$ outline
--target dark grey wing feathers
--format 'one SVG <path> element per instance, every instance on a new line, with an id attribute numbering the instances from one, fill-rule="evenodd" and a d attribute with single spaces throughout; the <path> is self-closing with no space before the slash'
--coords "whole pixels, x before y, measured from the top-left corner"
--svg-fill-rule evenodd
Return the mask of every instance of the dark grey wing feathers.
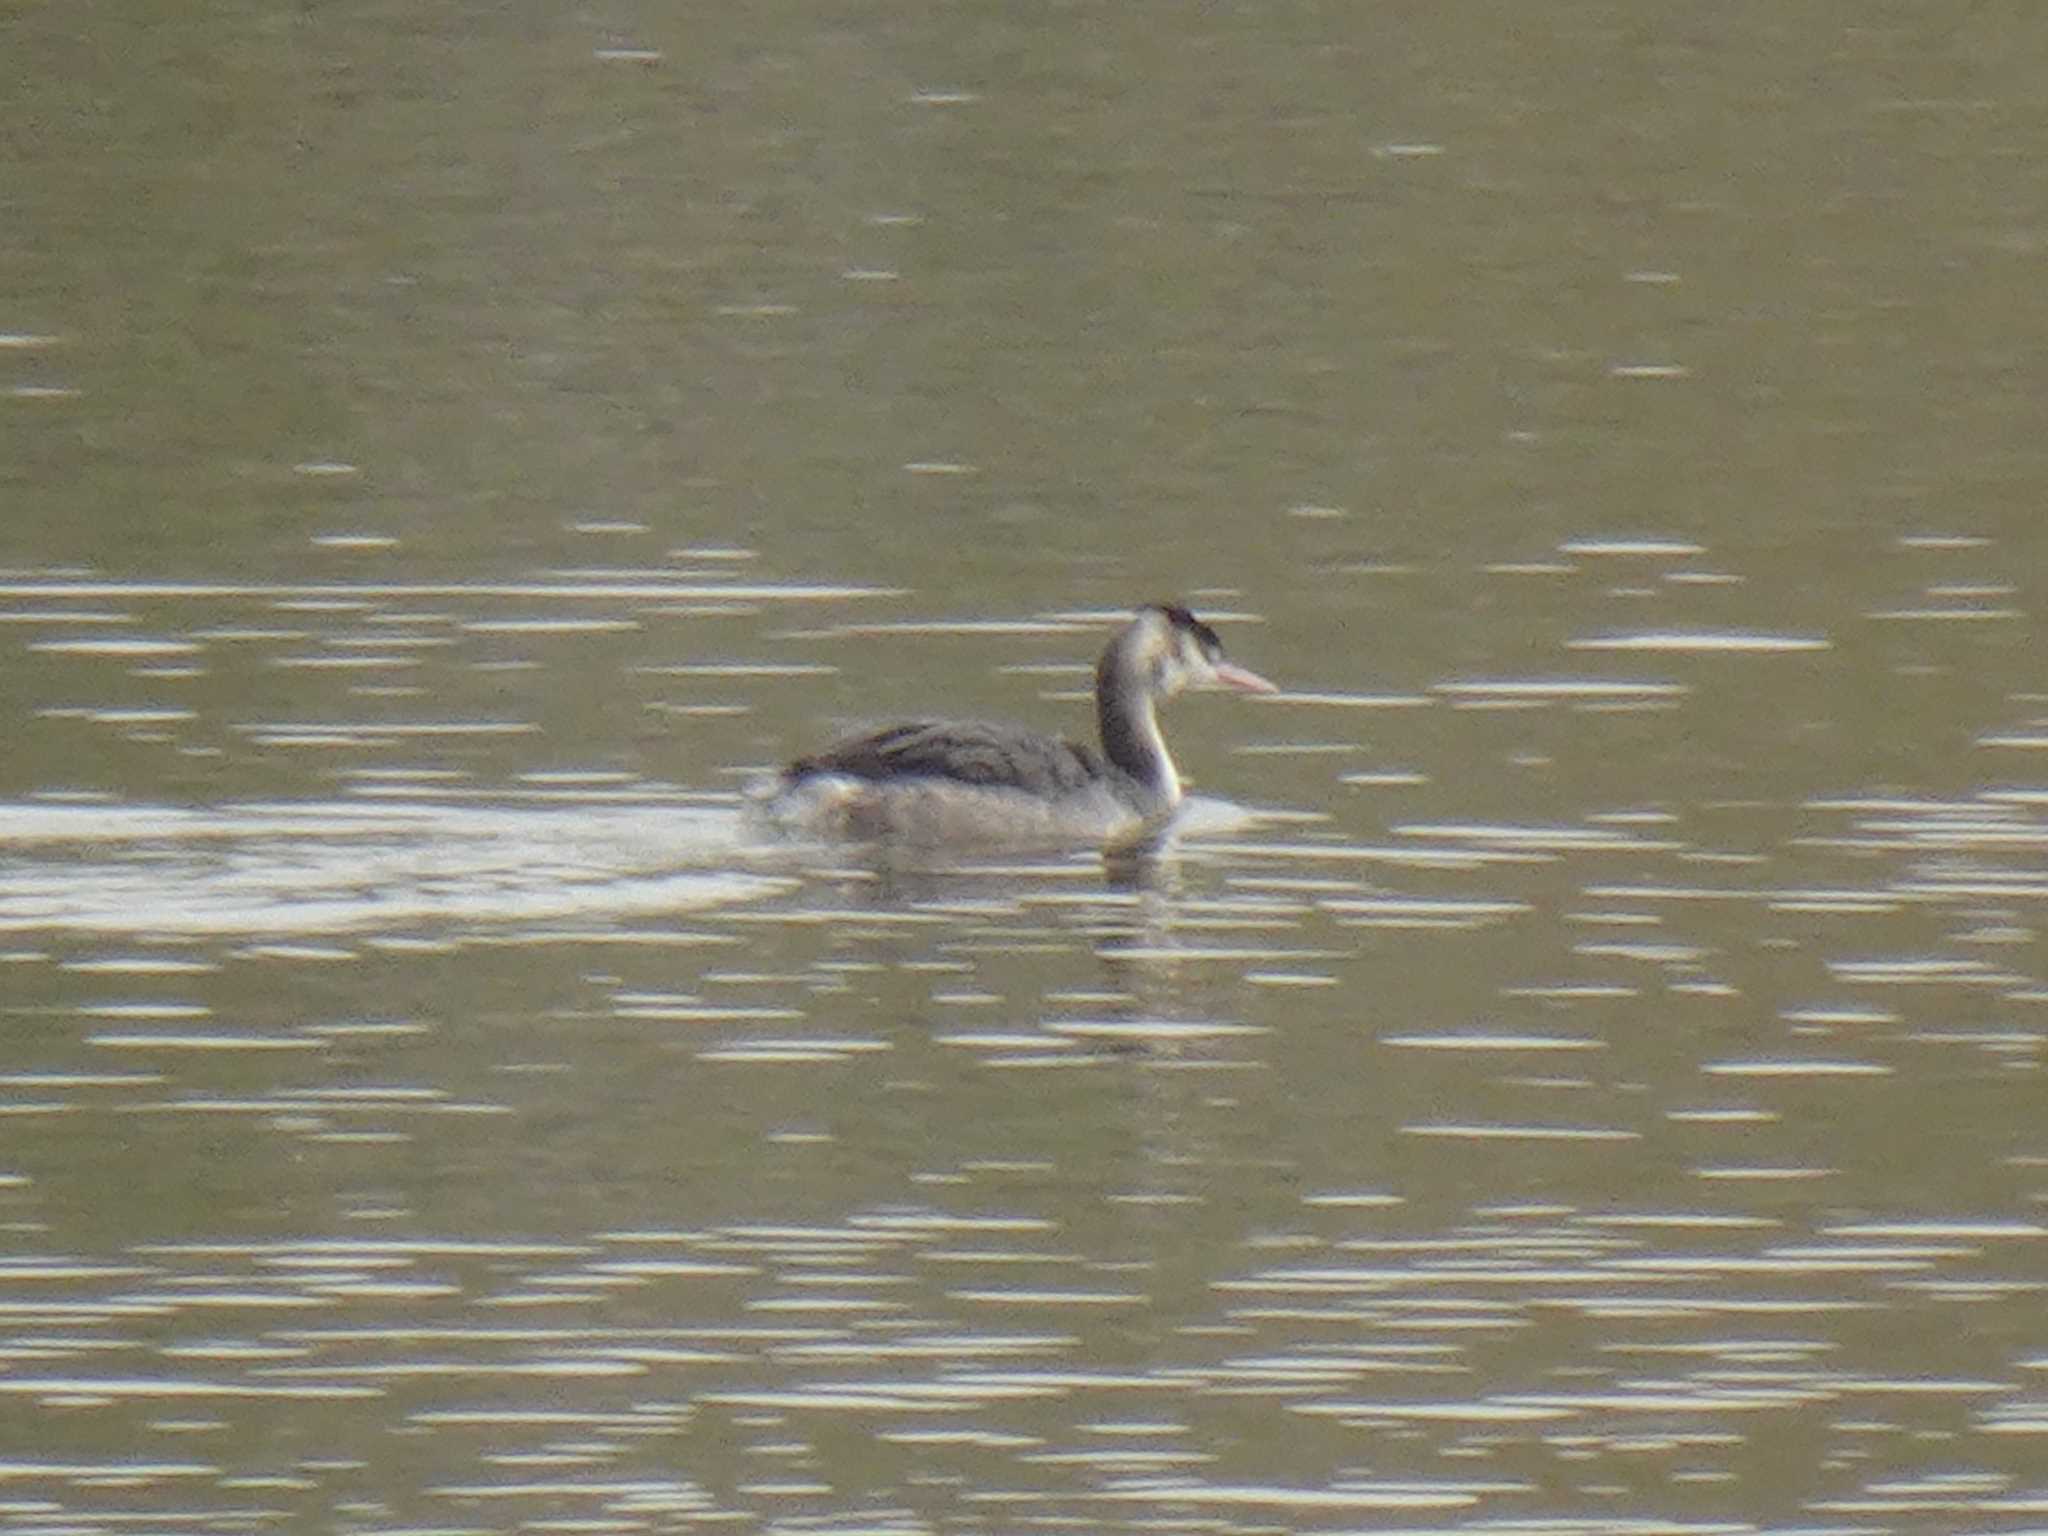
<path id="1" fill-rule="evenodd" d="M 1098 753 L 1083 745 L 1014 726 L 916 719 L 847 738 L 792 763 L 786 773 L 793 779 L 814 773 L 836 773 L 869 780 L 920 778 L 991 788 L 1011 788 L 1043 796 L 1082 790 L 1106 777 L 1108 771 Z"/>

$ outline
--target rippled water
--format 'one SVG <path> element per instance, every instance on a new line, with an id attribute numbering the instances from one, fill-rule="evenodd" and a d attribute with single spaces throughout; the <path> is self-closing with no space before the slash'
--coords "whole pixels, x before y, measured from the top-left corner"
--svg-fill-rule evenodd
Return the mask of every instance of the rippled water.
<path id="1" fill-rule="evenodd" d="M 2015 1536 L 2048 1530 L 2047 716 L 2038 573 L 2048 567 L 2038 53 L 2016 7 L 1342 6 L 285 7 L 16 7 L 0 27 L 10 71 L 0 261 L 0 1536 L 117 1532 L 1462 1533 L 1466 1536 Z M 911 857 L 758 841 L 740 786 L 853 718 L 939 712 L 1084 732 L 1093 655 L 1122 612 L 1182 598 L 1282 694 L 1176 700 L 1168 733 L 1197 795 L 1171 847 L 1107 862 L 1091 849 Z"/>
<path id="2" fill-rule="evenodd" d="M 48 700 L 28 717 L 32 761 L 76 764 L 79 739 L 260 783 L 277 758 L 327 796 L 148 804 L 116 783 L 24 794 L 0 808 L 0 927 L 10 1051 L 0 1195 L 16 1251 L 0 1263 L 8 1528 L 680 1529 L 1683 1530 L 1774 1530 L 2029 1529 L 2043 1505 L 2041 1017 L 2031 912 L 2048 843 L 2040 790 L 1993 787 L 1949 800 L 1862 794 L 1781 806 L 1670 803 L 1525 820 L 1378 817 L 1362 796 L 1414 794 L 1435 772 L 1360 763 L 1347 719 L 1413 720 L 1416 749 L 1463 755 L 1501 710 L 1669 715 L 1720 678 L 1626 679 L 1556 668 L 1387 693 L 1307 687 L 1269 702 L 1184 705 L 1181 755 L 1217 788 L 1160 858 L 1109 869 L 1091 852 L 904 864 L 751 840 L 729 785 L 750 716 L 907 636 L 1088 650 L 1100 615 L 956 626 L 876 591 L 670 581 L 654 571 L 484 586 L 205 587 L 18 577 L 6 586 L 8 632 Z M 508 630 L 536 670 L 559 673 L 594 632 L 629 637 L 615 684 L 675 722 L 716 690 L 720 724 L 676 780 L 624 766 L 547 767 L 529 712 L 447 713 L 424 639 L 471 667 Z M 1597 642 L 1722 660 L 1829 643 L 1824 636 L 1645 629 Z M 285 710 L 220 682 L 329 657 L 359 659 Z M 683 601 L 753 638 L 736 647 L 684 630 L 661 661 L 643 649 Z M 994 669 L 1068 713 L 1078 662 Z M 1269 670 L 1298 670 L 1282 624 L 1232 636 Z M 2027 750 L 2028 728 L 1995 727 L 1986 750 Z"/>

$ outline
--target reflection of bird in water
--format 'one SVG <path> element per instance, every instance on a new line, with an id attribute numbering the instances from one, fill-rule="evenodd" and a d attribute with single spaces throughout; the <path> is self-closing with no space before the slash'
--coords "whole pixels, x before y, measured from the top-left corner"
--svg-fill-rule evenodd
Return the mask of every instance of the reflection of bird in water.
<path id="1" fill-rule="evenodd" d="M 757 811 L 772 828 L 790 834 L 926 844 L 1122 841 L 1163 824 L 1182 801 L 1181 781 L 1158 726 L 1156 705 L 1187 688 L 1227 687 L 1254 692 L 1275 692 L 1275 684 L 1226 660 L 1217 633 L 1182 606 L 1147 605 L 1111 640 L 1096 667 L 1096 701 L 1102 750 L 1010 725 L 919 719 L 840 740 L 822 751 L 796 760 L 753 792 Z"/>

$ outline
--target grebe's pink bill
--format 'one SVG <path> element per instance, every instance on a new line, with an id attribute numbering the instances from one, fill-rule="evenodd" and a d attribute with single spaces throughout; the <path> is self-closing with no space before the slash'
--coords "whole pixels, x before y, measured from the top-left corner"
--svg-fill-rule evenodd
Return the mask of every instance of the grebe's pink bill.
<path id="1" fill-rule="evenodd" d="M 784 835 L 935 845 L 1124 842 L 1165 826 L 1183 799 L 1181 780 L 1158 726 L 1157 706 L 1185 689 L 1219 687 L 1263 694 L 1278 691 L 1267 679 L 1226 659 L 1217 633 L 1183 606 L 1147 605 L 1109 642 L 1096 667 L 1095 694 L 1101 750 L 1018 726 L 928 719 L 910 720 L 846 738 L 797 760 L 749 792 L 757 816 Z"/>

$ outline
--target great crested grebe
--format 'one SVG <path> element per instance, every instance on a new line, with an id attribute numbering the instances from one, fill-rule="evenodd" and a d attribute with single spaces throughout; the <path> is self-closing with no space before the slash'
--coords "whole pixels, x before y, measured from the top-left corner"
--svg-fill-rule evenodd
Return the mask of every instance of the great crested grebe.
<path id="1" fill-rule="evenodd" d="M 839 740 L 820 752 L 797 759 L 751 792 L 757 811 L 771 827 L 786 834 L 924 844 L 1119 841 L 1163 824 L 1182 801 L 1181 781 L 1158 727 L 1157 704 L 1189 687 L 1226 687 L 1253 692 L 1276 692 L 1274 683 L 1226 660 L 1217 633 L 1182 606 L 1147 605 L 1109 642 L 1096 667 L 1095 692 L 1101 750 L 1013 725 L 917 719 Z"/>

